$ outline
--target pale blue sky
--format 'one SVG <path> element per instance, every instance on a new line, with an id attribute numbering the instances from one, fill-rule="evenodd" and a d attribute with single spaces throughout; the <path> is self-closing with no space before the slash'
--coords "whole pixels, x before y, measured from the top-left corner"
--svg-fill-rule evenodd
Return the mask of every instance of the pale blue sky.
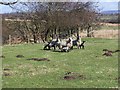
<path id="1" fill-rule="evenodd" d="M 102 2 L 104 1 L 102 0 L 98 0 L 99 4 L 99 7 L 101 11 L 114 10 L 118 10 L 118 2 L 117 1 L 119 0 L 113 0 L 114 1 L 116 2 L 109 2 L 109 1 L 113 1 L 111 0 L 107 0 L 108 1 L 106 2 Z M 0 5 L 0 13 L 9 13 L 13 11 L 9 6 L 4 5 Z M 105 1 L 107 1 L 105 0 L 104 0 Z"/>
<path id="2" fill-rule="evenodd" d="M 99 7 L 102 11 L 113 10 L 118 10 L 118 2 L 101 2 L 99 3 Z"/>

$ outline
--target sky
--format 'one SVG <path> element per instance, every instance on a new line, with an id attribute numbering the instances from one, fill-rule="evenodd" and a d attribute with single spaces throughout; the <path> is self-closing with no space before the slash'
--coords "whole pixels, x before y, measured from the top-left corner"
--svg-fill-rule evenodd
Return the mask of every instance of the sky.
<path id="1" fill-rule="evenodd" d="M 99 7 L 101 10 L 102 11 L 114 10 L 118 10 L 118 4 L 120 3 L 116 2 L 100 2 L 99 5 Z"/>
<path id="2" fill-rule="evenodd" d="M 118 10 L 118 1 L 120 0 L 94 0 L 95 3 L 96 2 L 100 2 L 98 4 L 100 11 L 104 11 L 113 10 Z M 0 5 L 0 13 L 9 13 L 14 11 L 8 6 L 4 5 Z M 25 1 L 27 0 L 23 0 Z M 1 1 L 3 0 L 0 0 Z M 31 0 L 29 0 L 29 1 L 30 1 Z M 34 0 L 32 0 L 32 1 L 33 1 Z M 89 0 L 89 1 L 90 1 L 91 0 Z M 105 1 L 105 2 L 104 3 L 104 1 Z M 120 3 L 119 2 L 119 4 L 120 4 Z M 92 0 L 92 1 L 93 1 L 93 0 Z"/>

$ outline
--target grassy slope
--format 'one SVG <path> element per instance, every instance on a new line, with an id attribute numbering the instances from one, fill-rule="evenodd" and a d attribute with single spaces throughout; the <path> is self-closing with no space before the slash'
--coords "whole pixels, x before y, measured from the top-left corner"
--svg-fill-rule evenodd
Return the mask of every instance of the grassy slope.
<path id="1" fill-rule="evenodd" d="M 92 39 L 86 38 L 86 46 L 85 50 L 81 50 L 75 49 L 72 51 L 68 53 L 62 53 L 42 50 L 43 46 L 43 45 L 36 44 L 32 45 L 16 45 L 15 47 L 9 46 L 4 46 L 3 49 L 3 55 L 5 55 L 5 59 L 3 59 L 3 68 L 10 68 L 11 70 L 10 69 L 11 76 L 3 76 L 3 87 L 9 88 L 14 87 L 12 88 L 25 87 L 23 88 L 28 87 L 52 88 L 56 87 L 59 88 L 63 88 L 67 87 L 72 88 L 77 87 L 75 88 L 90 87 L 117 87 L 117 80 L 114 79 L 118 77 L 118 55 L 116 52 L 112 57 L 108 57 L 102 56 L 103 51 L 102 50 L 102 49 L 107 48 L 112 50 L 116 50 L 117 48 L 117 40 L 103 39 Z M 70 80 L 64 80 L 62 79 L 64 75 L 67 71 L 76 72 L 81 74 L 85 76 L 87 78 L 84 80 L 80 79 Z M 41 58 L 45 57 L 50 59 L 52 61 L 46 62 L 48 61 L 41 61 L 41 62 L 25 60 L 28 58 L 33 58 L 31 57 L 36 57 Z M 21 54 L 25 56 L 25 58 L 16 58 L 15 56 L 19 54 Z"/>

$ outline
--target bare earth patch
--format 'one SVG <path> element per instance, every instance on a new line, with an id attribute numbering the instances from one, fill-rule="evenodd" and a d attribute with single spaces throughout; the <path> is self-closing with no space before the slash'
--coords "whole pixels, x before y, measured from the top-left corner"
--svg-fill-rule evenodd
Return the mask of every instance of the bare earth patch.
<path id="1" fill-rule="evenodd" d="M 5 56 L 3 55 L 1 56 L 0 57 L 1 58 L 5 58 Z"/>
<path id="2" fill-rule="evenodd" d="M 72 72 L 68 72 L 64 75 L 63 79 L 66 80 L 71 80 L 78 79 L 82 80 L 86 79 L 85 76 L 78 73 Z"/>
<path id="3" fill-rule="evenodd" d="M 51 61 L 47 58 L 29 58 L 31 59 L 26 59 L 29 60 L 40 61 Z"/>
<path id="4" fill-rule="evenodd" d="M 19 58 L 23 58 L 25 56 L 21 55 L 18 55 L 15 57 Z"/>

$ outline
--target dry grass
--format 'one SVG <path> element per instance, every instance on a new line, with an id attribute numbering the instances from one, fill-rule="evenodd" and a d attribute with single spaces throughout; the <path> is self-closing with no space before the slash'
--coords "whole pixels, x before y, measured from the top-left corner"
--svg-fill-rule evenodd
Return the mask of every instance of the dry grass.
<path id="1" fill-rule="evenodd" d="M 118 32 L 119 34 L 118 28 L 120 25 L 119 24 L 105 23 L 101 23 L 101 25 L 102 25 L 100 30 L 95 30 L 91 32 L 93 35 L 93 37 L 98 38 L 109 38 L 110 39 L 114 38 L 118 38 Z M 81 35 L 82 37 L 86 37 L 87 36 L 87 32 L 82 32 Z"/>
<path id="2" fill-rule="evenodd" d="M 110 38 L 110 39 L 114 38 L 118 38 L 118 30 L 100 30 L 98 31 L 94 31 L 94 37 L 101 38 Z"/>
<path id="3" fill-rule="evenodd" d="M 93 37 L 98 38 L 108 38 L 109 39 L 118 38 L 118 30 L 96 30 L 98 31 L 93 31 Z M 82 32 L 81 35 L 81 37 L 86 37 L 87 35 L 87 33 L 86 32 Z"/>
<path id="4" fill-rule="evenodd" d="M 120 26 L 119 24 L 107 23 L 101 23 L 101 25 L 113 26 Z"/>

